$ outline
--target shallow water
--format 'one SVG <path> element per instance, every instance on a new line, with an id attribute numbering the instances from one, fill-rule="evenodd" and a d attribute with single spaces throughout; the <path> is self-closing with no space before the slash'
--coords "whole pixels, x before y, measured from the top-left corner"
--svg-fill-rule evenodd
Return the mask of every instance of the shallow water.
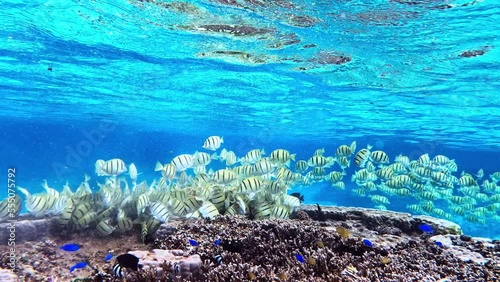
<path id="1" fill-rule="evenodd" d="M 204 139 L 211 135 L 225 136 L 224 146 L 242 156 L 251 149 L 264 147 L 267 153 L 279 147 L 297 154 L 297 159 L 308 159 L 316 149 L 326 147 L 326 155 L 333 155 L 338 146 L 356 140 L 359 149 L 369 144 L 387 152 L 391 160 L 401 152 L 414 160 L 426 152 L 432 156 L 442 154 L 456 160 L 459 170 L 454 175 L 459 176 L 462 170 L 474 174 L 482 167 L 486 176 L 500 170 L 500 112 L 498 50 L 499 8 L 490 2 L 437 2 L 374 1 L 369 3 L 352 1 L 334 3 L 319 1 L 278 2 L 264 6 L 242 1 L 242 6 L 233 7 L 210 1 L 193 1 L 191 6 L 166 6 L 141 2 L 105 1 L 4 1 L 0 23 L 0 78 L 2 108 L 0 112 L 2 135 L 0 153 L 3 168 L 16 167 L 17 185 L 41 192 L 40 182 L 45 179 L 60 191 L 67 179 L 74 190 L 82 180 L 84 173 L 92 174 L 95 189 L 94 163 L 98 159 L 122 158 L 127 164 L 135 162 L 141 174 L 138 178 L 150 181 L 159 176 L 153 170 L 156 161 L 167 162 L 177 155 L 201 150 Z M 297 186 L 292 189 L 305 194 L 306 202 L 371 207 L 372 203 L 366 198 L 356 196 L 350 191 L 356 187 L 349 179 L 355 169 L 351 167 L 347 170 L 346 191 L 333 190 L 326 181 L 304 188 Z M 471 224 L 457 219 L 467 234 L 500 238 L 498 223 L 487 218 L 486 224 Z M 226 31 L 234 25 L 261 29 L 261 33 L 250 36 L 237 36 Z M 402 211 L 415 200 L 398 199 L 386 208 Z M 227 24 L 224 32 L 206 32 L 209 24 Z M 91 140 L 94 130 L 108 131 L 102 140 Z M 337 64 L 344 57 L 352 60 Z M 107 121 L 106 130 L 99 124 Z M 1 190 L 2 199 L 8 193 Z"/>

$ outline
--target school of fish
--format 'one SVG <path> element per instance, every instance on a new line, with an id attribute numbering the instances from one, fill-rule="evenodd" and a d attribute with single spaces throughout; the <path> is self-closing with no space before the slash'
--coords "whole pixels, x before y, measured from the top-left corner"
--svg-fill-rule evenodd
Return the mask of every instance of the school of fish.
<path id="1" fill-rule="evenodd" d="M 486 179 L 482 170 L 473 175 L 464 172 L 459 176 L 452 175 L 459 170 L 455 161 L 443 155 L 430 156 L 426 153 L 414 161 L 403 155 L 396 156 L 393 163 L 385 152 L 368 146 L 356 152 L 356 142 L 338 147 L 333 156 L 325 156 L 325 149 L 317 149 L 309 159 L 296 160 L 296 155 L 285 149 L 276 149 L 267 156 L 263 149 L 254 149 L 240 157 L 224 148 L 219 151 L 225 139 L 218 136 L 209 136 L 201 148 L 210 152 L 197 151 L 191 154 L 181 154 L 166 163 L 157 162 L 155 169 L 159 176 L 149 184 L 145 181 L 137 183 L 138 171 L 133 162 L 127 166 L 122 159 L 96 160 L 95 172 L 98 177 L 97 189 L 91 189 L 89 182 L 91 177 L 86 174 L 84 179 L 74 193 L 67 182 L 61 191 L 50 187 L 45 179 L 42 184 L 45 192 L 32 195 L 26 188 L 16 187 L 24 196 L 24 205 L 29 213 L 38 216 L 57 216 L 59 227 L 68 232 L 91 228 L 103 236 L 126 231 L 140 225 L 141 237 L 145 245 L 152 241 L 152 235 L 162 222 L 166 222 L 171 218 L 214 218 L 220 215 L 244 215 L 254 219 L 277 218 L 286 219 L 301 203 L 301 197 L 286 194 L 292 187 L 307 186 L 317 182 L 329 181 L 334 189 L 346 189 L 344 178 L 346 174 L 345 170 L 353 162 L 357 169 L 351 177 L 354 186 L 348 185 L 355 195 L 369 198 L 377 209 L 385 209 L 395 197 L 406 197 L 406 201 L 413 199 L 416 203 L 406 206 L 411 212 L 425 214 L 448 219 L 458 215 L 471 222 L 484 223 L 489 219 L 500 221 L 500 172 L 495 172 Z M 0 204 L 0 220 L 8 217 L 8 200 L 4 199 Z M 22 199 L 17 194 L 13 201 L 18 215 L 22 206 Z M 215 171 L 209 165 L 214 161 L 226 167 Z M 435 204 L 437 200 L 447 203 L 447 207 Z"/>

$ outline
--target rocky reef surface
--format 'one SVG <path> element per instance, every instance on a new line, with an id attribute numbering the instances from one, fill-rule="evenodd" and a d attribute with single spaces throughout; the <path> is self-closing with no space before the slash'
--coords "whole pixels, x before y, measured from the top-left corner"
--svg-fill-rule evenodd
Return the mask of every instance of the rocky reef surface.
<path id="1" fill-rule="evenodd" d="M 105 262 L 104 257 L 110 252 L 115 256 L 128 252 L 138 257 L 141 268 L 137 271 L 125 270 L 126 281 L 498 281 L 500 276 L 500 242 L 482 238 L 472 238 L 463 234 L 459 226 L 451 222 L 424 216 L 412 216 L 408 214 L 359 208 L 323 207 L 305 205 L 288 220 L 269 220 L 255 221 L 240 217 L 222 217 L 215 220 L 173 220 L 161 226 L 156 233 L 154 243 L 145 246 L 140 240 L 138 229 L 119 236 L 100 237 L 89 231 L 67 234 L 52 228 L 51 219 L 21 220 L 16 223 L 16 234 L 24 234 L 16 237 L 15 254 L 15 265 L 10 264 L 10 247 L 5 239 L 9 239 L 8 223 L 0 223 L 1 252 L 0 281 L 114 281 L 113 267 L 115 259 Z M 65 252 L 58 247 L 68 243 L 78 243 L 81 247 L 77 252 Z M 421 232 L 418 226 L 423 223 L 430 225 L 434 230 L 433 234 Z M 88 262 L 86 267 L 70 272 L 70 267 L 81 261 Z M 344 227 L 348 234 L 340 234 L 337 227 Z M 366 244 L 365 238 L 372 244 Z M 193 239 L 197 244 L 189 243 Z"/>

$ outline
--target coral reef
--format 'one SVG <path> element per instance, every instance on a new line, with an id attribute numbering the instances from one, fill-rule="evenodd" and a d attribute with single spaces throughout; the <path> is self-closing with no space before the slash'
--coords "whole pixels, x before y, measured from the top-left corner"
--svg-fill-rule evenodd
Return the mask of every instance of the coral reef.
<path id="1" fill-rule="evenodd" d="M 144 271 L 155 273 L 155 277 L 167 277 L 169 276 L 173 278 L 178 276 L 185 278 L 189 278 L 198 274 L 200 268 L 202 263 L 201 259 L 199 255 L 190 255 L 181 250 L 167 250 L 155 249 L 151 252 L 147 251 L 130 251 L 129 253 L 139 258 L 139 263 Z"/>
<path id="2" fill-rule="evenodd" d="M 136 229 L 119 236 L 99 237 L 90 232 L 40 238 L 38 242 L 16 243 L 18 259 L 14 270 L 21 281 L 115 281 L 113 271 L 114 259 L 106 263 L 103 258 L 110 252 L 116 255 L 128 252 L 139 257 L 142 267 L 137 271 L 126 271 L 126 281 L 448 281 L 498 281 L 500 274 L 500 242 L 460 235 L 460 227 L 449 222 L 426 217 L 413 217 L 407 214 L 352 208 L 305 206 L 303 210 L 293 213 L 290 220 L 269 219 L 258 221 L 250 220 L 241 216 L 219 217 L 214 220 L 174 220 L 160 226 L 155 235 L 155 243 L 147 246 L 141 243 Z M 1 246 L 0 268 L 9 269 L 8 246 Z M 70 242 L 81 244 L 81 249 L 73 253 L 64 252 L 57 247 Z M 432 234 L 422 233 L 417 226 L 422 223 L 427 223 L 436 231 Z M 88 266 L 70 273 L 69 268 L 79 261 L 86 261 Z M 343 227 L 349 232 L 340 236 L 338 227 Z M 371 247 L 364 244 L 363 239 L 367 239 L 372 243 Z M 4 269 L 0 275 L 8 275 Z"/>
<path id="3" fill-rule="evenodd" d="M 14 282 L 18 280 L 17 276 L 13 274 L 10 270 L 0 268 L 0 281 L 5 282 Z"/>

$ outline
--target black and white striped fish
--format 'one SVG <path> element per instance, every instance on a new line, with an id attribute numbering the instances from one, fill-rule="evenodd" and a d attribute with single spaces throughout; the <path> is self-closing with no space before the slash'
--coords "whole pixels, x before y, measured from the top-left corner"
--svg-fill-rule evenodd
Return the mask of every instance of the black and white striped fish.
<path id="1" fill-rule="evenodd" d="M 98 176 L 116 176 L 121 174 L 127 171 L 127 168 L 123 160 L 115 158 L 107 161 L 101 160 L 101 159 L 96 161 L 95 166 L 95 171 Z"/>
<path id="2" fill-rule="evenodd" d="M 221 145 L 223 143 L 224 143 L 223 137 L 215 136 L 210 136 L 204 141 L 203 148 L 206 149 L 214 151 L 218 149 Z"/>

